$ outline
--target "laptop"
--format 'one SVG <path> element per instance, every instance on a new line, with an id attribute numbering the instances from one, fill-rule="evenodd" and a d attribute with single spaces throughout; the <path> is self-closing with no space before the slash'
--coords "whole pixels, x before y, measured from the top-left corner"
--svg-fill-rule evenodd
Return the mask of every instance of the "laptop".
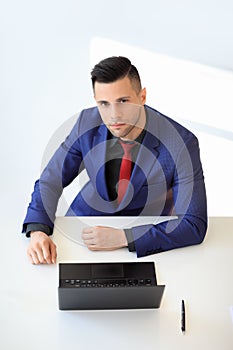
<path id="1" fill-rule="evenodd" d="M 161 303 L 165 285 L 157 285 L 156 275 L 154 262 L 120 262 L 115 263 L 59 263 L 59 276 L 58 299 L 60 310 L 83 310 L 128 309 L 138 309 L 159 308 Z"/>

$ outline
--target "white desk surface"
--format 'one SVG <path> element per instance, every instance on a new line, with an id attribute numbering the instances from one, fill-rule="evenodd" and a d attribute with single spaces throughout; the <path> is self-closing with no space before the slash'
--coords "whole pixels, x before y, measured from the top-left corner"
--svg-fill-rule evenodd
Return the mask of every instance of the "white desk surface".
<path id="1" fill-rule="evenodd" d="M 110 252 L 90 252 L 83 246 L 68 239 L 60 232 L 62 227 L 65 231 L 77 221 L 78 226 L 78 218 L 57 218 L 57 224 L 60 230 L 55 230 L 54 239 L 58 247 L 58 262 L 140 261 L 155 261 L 158 284 L 165 284 L 166 286 L 160 309 L 150 310 L 79 311 L 66 312 L 58 310 L 57 292 L 58 282 L 58 265 L 45 265 L 35 266 L 30 264 L 26 256 L 28 240 L 17 233 L 9 233 L 7 241 L 3 240 L 1 250 L 0 319 L 0 348 L 5 350 L 22 349 L 59 349 L 63 350 L 74 349 L 143 349 L 150 350 L 158 349 L 162 350 L 177 349 L 233 350 L 233 342 L 233 301 L 233 218 L 228 217 L 224 218 L 210 217 L 209 222 L 209 228 L 205 241 L 200 245 L 175 250 L 137 259 L 135 253 L 129 253 L 127 249 Z M 184 336 L 180 331 L 180 306 L 182 298 L 186 300 L 187 317 L 187 330 Z"/>

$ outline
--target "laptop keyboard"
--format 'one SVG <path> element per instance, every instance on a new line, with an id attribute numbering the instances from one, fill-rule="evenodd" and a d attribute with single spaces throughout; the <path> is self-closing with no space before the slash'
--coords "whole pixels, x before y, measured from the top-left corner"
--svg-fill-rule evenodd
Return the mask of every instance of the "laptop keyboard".
<path id="1" fill-rule="evenodd" d="M 136 287 L 134 286 L 141 287 L 156 285 L 154 279 L 101 279 L 95 279 L 91 280 L 79 279 L 64 279 L 66 280 L 61 280 L 61 287 L 67 287 L 84 288 L 88 288 L 93 287 L 91 288 L 116 287 Z"/>

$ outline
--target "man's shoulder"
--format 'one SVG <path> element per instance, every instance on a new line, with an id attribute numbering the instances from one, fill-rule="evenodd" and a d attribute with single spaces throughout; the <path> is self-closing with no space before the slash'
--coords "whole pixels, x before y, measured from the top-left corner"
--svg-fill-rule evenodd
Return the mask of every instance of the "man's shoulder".
<path id="1" fill-rule="evenodd" d="M 92 107 L 84 109 L 79 113 L 76 124 L 77 130 L 83 134 L 84 132 L 94 130 L 97 128 L 98 128 L 103 125 L 103 123 L 97 107 Z"/>
<path id="2" fill-rule="evenodd" d="M 101 122 L 101 118 L 97 107 L 90 107 L 82 110 L 79 115 L 79 119 L 82 119 L 82 122 L 88 122 L 86 123 L 94 122 L 96 121 Z"/>
<path id="3" fill-rule="evenodd" d="M 159 133 L 160 137 L 163 135 L 171 136 L 176 134 L 181 136 L 183 140 L 192 138 L 196 138 L 192 131 L 191 131 L 181 124 L 174 119 L 149 106 L 146 106 L 147 114 L 149 117 L 150 121 L 152 121 L 152 125 L 154 124 L 155 130 L 156 128 L 156 133 Z"/>

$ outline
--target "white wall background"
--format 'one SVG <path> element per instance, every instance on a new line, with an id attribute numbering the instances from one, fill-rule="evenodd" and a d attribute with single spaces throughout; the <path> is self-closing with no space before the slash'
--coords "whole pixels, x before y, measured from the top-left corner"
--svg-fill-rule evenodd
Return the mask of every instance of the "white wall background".
<path id="1" fill-rule="evenodd" d="M 134 63 L 139 66 L 144 84 L 148 87 L 148 102 L 161 111 L 184 122 L 197 134 L 200 140 L 208 193 L 210 215 L 232 215 L 233 207 L 230 200 L 233 196 L 231 181 L 232 167 L 231 163 L 233 147 L 231 122 L 233 115 L 232 105 L 233 35 L 233 2 L 229 0 L 189 0 L 102 1 L 43 0 L 39 1 L 20 0 L 0 1 L 0 67 L 1 145 L 1 220 L 6 223 L 11 234 L 19 232 L 35 179 L 39 175 L 42 156 L 46 145 L 57 128 L 69 118 L 83 108 L 93 104 L 90 80 L 90 71 L 97 58 L 103 59 L 108 52 L 112 52 L 118 48 L 121 52 L 127 52 Z"/>

